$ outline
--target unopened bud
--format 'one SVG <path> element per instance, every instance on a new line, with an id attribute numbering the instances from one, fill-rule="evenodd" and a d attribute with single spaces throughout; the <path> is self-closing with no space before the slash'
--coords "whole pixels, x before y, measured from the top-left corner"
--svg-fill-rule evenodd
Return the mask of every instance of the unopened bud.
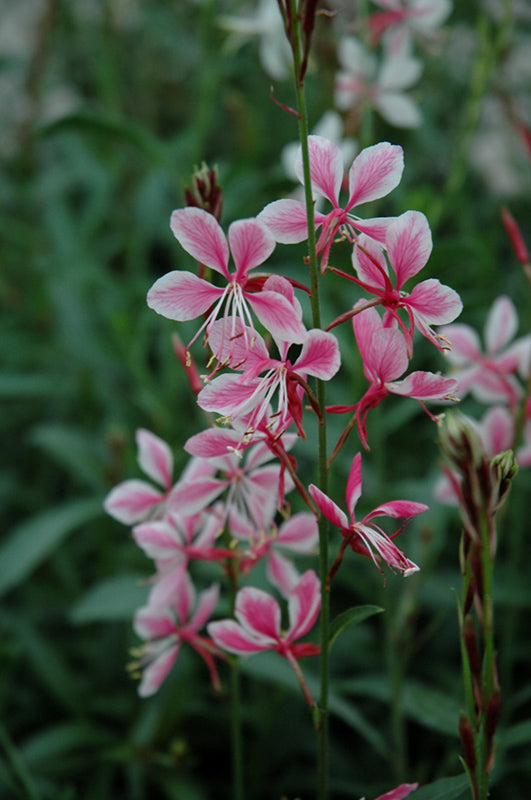
<path id="1" fill-rule="evenodd" d="M 463 629 L 463 635 L 470 668 L 472 675 L 476 677 L 480 675 L 481 667 L 478 650 L 477 637 L 475 627 L 472 618 L 468 615 L 464 618 Z"/>
<path id="2" fill-rule="evenodd" d="M 465 762 L 473 774 L 475 772 L 476 762 L 474 739 L 472 728 L 470 723 L 464 712 L 461 710 L 459 718 L 459 725 L 458 727 L 459 733 L 463 747 Z"/>
<path id="3" fill-rule="evenodd" d="M 184 191 L 186 206 L 202 208 L 214 216 L 218 222 L 221 218 L 222 206 L 222 189 L 218 182 L 218 172 L 217 167 L 210 168 L 203 162 L 200 169 L 197 167 L 192 177 L 192 188 L 186 187 Z"/>
<path id="4" fill-rule="evenodd" d="M 480 438 L 467 419 L 463 414 L 455 412 L 446 414 L 439 427 L 439 436 L 441 449 L 443 453 L 453 466 L 462 474 L 466 474 L 470 468 L 476 469 L 486 457 Z"/>
<path id="5" fill-rule="evenodd" d="M 518 471 L 518 467 L 512 450 L 507 450 L 493 457 L 490 463 L 491 469 L 494 479 L 494 487 L 496 494 L 494 499 L 495 503 L 495 511 L 499 508 L 507 496 L 512 481 Z"/>
<path id="6" fill-rule="evenodd" d="M 518 225 L 512 215 L 506 207 L 502 207 L 501 212 L 501 217 L 503 224 L 512 244 L 517 260 L 523 265 L 529 265 L 530 261 L 530 256 Z"/>
<path id="7" fill-rule="evenodd" d="M 486 773 L 490 773 L 494 765 L 496 747 L 494 743 L 494 736 L 500 716 L 501 706 L 501 692 L 498 686 L 494 691 L 487 705 L 485 728 L 486 736 L 487 754 Z"/>

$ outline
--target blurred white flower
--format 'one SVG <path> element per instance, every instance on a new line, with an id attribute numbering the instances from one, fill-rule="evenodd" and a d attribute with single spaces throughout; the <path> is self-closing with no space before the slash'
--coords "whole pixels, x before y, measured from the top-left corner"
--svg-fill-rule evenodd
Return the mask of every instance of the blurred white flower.
<path id="1" fill-rule="evenodd" d="M 291 49 L 287 40 L 282 19 L 277 0 L 258 0 L 254 14 L 246 15 L 221 15 L 218 20 L 221 27 L 231 33 L 228 43 L 229 48 L 236 49 L 253 37 L 259 37 L 259 55 L 263 68 L 270 77 L 276 80 L 282 80 L 290 74 L 292 59 Z"/>
<path id="2" fill-rule="evenodd" d="M 416 103 L 405 91 L 417 82 L 422 72 L 422 63 L 410 54 L 409 47 L 403 47 L 399 52 L 385 53 L 383 62 L 379 65 L 374 54 L 369 52 L 355 37 L 342 37 L 338 45 L 338 58 L 342 69 L 336 74 L 335 87 L 335 103 L 339 109 L 344 110 L 366 106 L 374 108 L 389 123 L 397 127 L 413 128 L 419 126 L 422 121 L 421 113 Z"/>

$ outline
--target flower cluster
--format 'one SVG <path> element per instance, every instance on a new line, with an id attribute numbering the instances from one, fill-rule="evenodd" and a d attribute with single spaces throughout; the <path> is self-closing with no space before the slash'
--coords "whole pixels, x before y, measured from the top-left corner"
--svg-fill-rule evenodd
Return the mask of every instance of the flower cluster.
<path id="1" fill-rule="evenodd" d="M 398 217 L 360 217 L 357 207 L 384 197 L 400 183 L 403 167 L 402 148 L 383 142 L 361 151 L 349 167 L 346 179 L 348 199 L 343 203 L 344 159 L 338 146 L 322 136 L 310 136 L 309 141 L 311 192 L 332 207 L 314 214 L 321 281 L 332 275 L 343 280 L 350 306 L 325 328 L 307 328 L 297 293 L 304 285 L 268 271 L 265 265 L 278 243 L 298 243 L 309 237 L 305 206 L 291 198 L 270 203 L 256 218 L 233 221 L 226 236 L 216 216 L 194 197 L 194 205 L 173 211 L 170 228 L 185 251 L 197 264 L 196 270 L 175 270 L 159 278 L 148 292 L 148 306 L 163 316 L 178 321 L 200 320 L 189 345 L 175 347 L 209 426 L 191 436 L 183 447 L 190 459 L 178 479 L 173 478 L 173 457 L 167 444 L 145 429 L 137 432 L 139 466 L 155 485 L 136 479 L 123 482 L 109 493 L 104 507 L 113 517 L 132 527 L 133 540 L 155 564 L 147 603 L 135 616 L 135 630 L 144 641 L 134 666 L 142 673 L 141 695 L 153 694 L 167 675 L 184 643 L 192 647 L 205 661 L 215 687 L 219 684 L 216 661 L 227 653 L 246 655 L 272 649 L 290 662 L 308 702 L 313 702 L 297 660 L 320 652 L 318 644 L 298 641 L 310 632 L 320 612 L 320 582 L 312 568 L 300 574 L 293 558 L 315 554 L 318 539 L 317 518 L 321 513 L 339 529 L 342 539 L 328 582 L 332 580 L 347 547 L 407 576 L 419 568 L 394 545 L 393 538 L 374 522 L 378 517 L 408 520 L 426 509 L 422 504 L 400 500 L 381 505 L 357 522 L 353 511 L 361 495 L 361 454 L 355 456 L 346 488 L 350 519 L 316 485 L 304 486 L 293 451 L 298 438 L 306 438 L 308 413 L 324 424 L 324 413 L 352 413 L 335 453 L 356 424 L 362 445 L 368 450 L 367 413 L 392 394 L 425 402 L 447 400 L 455 394 L 456 381 L 434 373 L 409 370 L 415 330 L 442 351 L 449 344 L 432 326 L 451 323 L 462 309 L 458 295 L 434 278 L 406 287 L 428 261 L 432 245 L 428 222 L 421 213 L 410 210 Z M 357 346 L 369 386 L 358 401 L 325 409 L 317 402 L 314 381 L 330 381 L 341 368 L 340 345 L 332 330 L 345 322 L 353 324 L 352 346 Z M 281 609 L 274 596 L 252 584 L 254 566 L 264 560 L 268 582 L 288 603 L 289 629 L 281 628 Z M 232 590 L 234 618 L 211 622 L 223 580 Z M 210 562 L 219 569 L 219 580 L 196 595 L 197 561 Z M 334 243 L 339 239 L 352 243 L 352 271 L 341 270 L 334 262 Z M 201 335 L 207 351 L 207 370 L 201 382 L 190 351 Z M 296 490 L 308 509 L 293 514 L 286 498 Z M 305 183 L 301 153 L 295 156 L 294 172 Z"/>

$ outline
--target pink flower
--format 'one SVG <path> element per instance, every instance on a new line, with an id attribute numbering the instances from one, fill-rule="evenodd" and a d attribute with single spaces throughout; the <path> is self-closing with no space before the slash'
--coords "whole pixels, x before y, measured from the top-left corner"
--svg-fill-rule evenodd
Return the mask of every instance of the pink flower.
<path id="1" fill-rule="evenodd" d="M 355 241 L 358 232 L 364 232 L 378 241 L 385 242 L 385 232 L 392 218 L 375 218 L 363 220 L 351 213 L 356 206 L 384 197 L 399 184 L 403 169 L 403 153 L 401 147 L 383 142 L 364 149 L 354 160 L 348 174 L 349 198 L 344 209 L 339 204 L 339 196 L 344 172 L 342 155 L 339 147 L 334 143 L 320 136 L 308 136 L 312 193 L 328 198 L 334 209 L 327 214 L 315 212 L 315 225 L 322 228 L 316 249 L 322 260 L 322 270 L 327 266 L 331 245 L 337 235 L 343 235 L 350 241 Z M 283 243 L 293 243 L 305 240 L 308 234 L 305 204 L 296 200 L 285 199 L 270 203 L 257 217 L 269 227 L 277 241 Z M 302 157 L 300 151 L 295 167 L 298 178 L 303 183 Z"/>
<path id="2" fill-rule="evenodd" d="M 416 399 L 428 414 L 432 416 L 425 407 L 424 401 L 450 399 L 457 385 L 455 380 L 426 371 L 414 371 L 401 380 L 397 380 L 407 368 L 409 363 L 406 340 L 401 332 L 395 327 L 386 327 L 375 308 L 368 308 L 353 317 L 354 333 L 363 363 L 364 374 L 370 383 L 370 387 L 356 405 L 330 407 L 326 409 L 337 414 L 355 410 L 355 419 L 363 447 L 368 450 L 366 420 L 369 410 L 376 407 L 389 393 Z"/>
<path id="3" fill-rule="evenodd" d="M 169 673 L 177 658 L 182 644 L 187 643 L 195 649 L 207 664 L 214 687 L 219 689 L 219 681 L 213 656 L 222 655 L 208 637 L 202 636 L 198 632 L 207 622 L 218 602 L 220 588 L 216 585 L 199 594 L 196 606 L 196 595 L 194 587 L 188 574 L 183 570 L 177 585 L 175 600 L 171 607 L 163 608 L 149 605 L 139 609 L 135 616 L 134 626 L 135 632 L 147 643 L 138 651 L 139 659 L 132 668 L 142 670 L 142 678 L 138 691 L 141 697 L 148 697 L 156 692 Z M 194 605 L 196 609 L 192 615 Z"/>
<path id="4" fill-rule="evenodd" d="M 227 240 L 216 218 L 203 209 L 189 207 L 172 212 L 171 230 L 184 249 L 201 264 L 221 274 L 227 281 L 226 287 L 217 287 L 188 271 L 173 271 L 158 279 L 148 292 L 147 300 L 149 307 L 167 318 L 179 321 L 191 320 L 208 312 L 206 319 L 192 341 L 204 330 L 209 334 L 212 326 L 223 310 L 224 319 L 230 314 L 249 325 L 254 334 L 254 327 L 249 307 L 253 310 L 262 324 L 274 335 L 280 335 L 288 342 L 302 342 L 305 332 L 300 308 L 277 291 L 268 289 L 266 277 L 251 279 L 248 273 L 267 260 L 275 246 L 274 238 L 265 225 L 255 219 L 239 220 L 230 225 Z M 229 243 L 236 269 L 233 273 L 228 273 Z"/>
<path id="5" fill-rule="evenodd" d="M 478 335 L 474 329 L 464 324 L 452 324 L 440 330 L 451 343 L 451 349 L 446 356 L 454 369 L 452 373 L 457 380 L 459 397 L 465 396 L 469 391 L 479 400 L 486 403 L 505 402 L 513 406 L 523 395 L 521 386 L 515 377 L 516 372 L 523 378 L 529 377 L 531 358 L 531 334 L 513 341 L 518 325 L 518 316 L 513 303 L 508 296 L 499 296 L 488 313 L 484 329 L 485 351 L 483 353 Z"/>
<path id="6" fill-rule="evenodd" d="M 134 524 L 149 518 L 159 518 L 165 514 L 165 504 L 172 487 L 173 457 L 169 446 L 161 439 L 154 434 L 144 429 L 138 429 L 136 433 L 136 440 L 138 448 L 138 463 L 142 471 L 156 483 L 163 488 L 163 492 L 145 481 L 134 479 L 125 481 L 113 488 L 104 501 L 104 508 L 107 513 L 124 524 Z"/>
<path id="7" fill-rule="evenodd" d="M 403 518 L 407 520 L 429 509 L 426 505 L 420 503 L 400 500 L 380 505 L 358 522 L 355 517 L 355 508 L 362 492 L 361 454 L 357 453 L 353 461 L 346 489 L 346 502 L 350 518 L 326 495 L 313 484 L 309 486 L 309 492 L 323 515 L 338 528 L 344 538 L 335 562 L 331 569 L 328 580 L 330 581 L 339 567 L 346 548 L 349 544 L 353 551 L 369 556 L 380 571 L 379 559 L 382 558 L 393 570 L 397 570 L 405 576 L 409 576 L 420 568 L 407 558 L 392 542 L 392 538 L 396 537 L 402 528 L 400 528 L 391 538 L 378 526 L 371 522 L 374 518 L 384 516 L 395 518 Z"/>
<path id="8" fill-rule="evenodd" d="M 419 784 L 415 783 L 413 784 L 402 784 L 394 789 L 375 799 L 378 800 L 402 800 L 410 795 L 414 791 L 418 788 Z M 362 800 L 366 800 L 363 797 Z"/>
<path id="9" fill-rule="evenodd" d="M 418 36 L 424 39 L 433 38 L 439 28 L 450 13 L 452 5 L 450 0 L 372 0 L 385 10 L 370 16 L 368 20 L 373 42 L 377 42 L 385 32 L 387 42 L 393 51 L 405 44 L 409 43 L 411 36 Z"/>
<path id="10" fill-rule="evenodd" d="M 306 381 L 307 374 L 325 381 L 336 375 L 340 365 L 340 355 L 337 340 L 330 333 L 317 329 L 312 329 L 306 334 L 300 354 L 293 362 L 288 357 L 289 343 L 277 341 L 280 359 L 271 358 L 264 341 L 257 333 L 252 344 L 242 333 L 242 328 L 236 325 L 236 337 L 229 347 L 223 332 L 214 327 L 211 336 L 211 346 L 218 359 L 242 370 L 242 374 L 223 374 L 209 382 L 198 396 L 198 404 L 202 409 L 224 415 L 229 422 L 235 418 L 246 416 L 249 431 L 253 431 L 267 415 L 272 398 L 277 396 L 277 407 L 275 413 L 279 420 L 278 432 L 286 429 L 294 421 L 300 435 L 304 437 L 302 425 L 302 395 L 304 391 L 311 397 Z"/>
<path id="11" fill-rule="evenodd" d="M 236 620 L 228 619 L 208 624 L 208 633 L 219 647 L 229 652 L 244 656 L 269 650 L 273 650 L 288 660 L 295 672 L 300 683 L 308 703 L 313 706 L 313 700 L 303 679 L 297 659 L 319 653 L 319 647 L 310 643 L 295 643 L 297 639 L 306 635 L 313 626 L 319 614 L 321 602 L 319 580 L 313 570 L 306 571 L 288 596 L 289 629 L 282 632 L 280 606 L 272 596 L 261 590 L 251 587 L 241 588 L 236 597 L 235 612 Z"/>
<path id="12" fill-rule="evenodd" d="M 386 238 L 387 261 L 382 247 L 365 235 L 360 236 L 352 254 L 352 262 L 359 279 L 353 279 L 345 273 L 337 271 L 379 298 L 382 306 L 397 319 L 405 334 L 410 354 L 414 326 L 427 338 L 440 349 L 448 346 L 440 343 L 443 339 L 432 330 L 431 325 L 442 325 L 453 321 L 462 310 L 462 303 L 457 292 L 434 279 L 428 279 L 417 284 L 409 294 L 403 291 L 404 284 L 424 267 L 428 260 L 432 249 L 432 239 L 428 221 L 422 213 L 415 211 L 407 211 L 391 223 L 387 231 Z M 401 307 L 408 315 L 409 327 L 405 327 L 397 312 Z M 387 259 L 396 276 L 394 287 L 389 276 Z"/>

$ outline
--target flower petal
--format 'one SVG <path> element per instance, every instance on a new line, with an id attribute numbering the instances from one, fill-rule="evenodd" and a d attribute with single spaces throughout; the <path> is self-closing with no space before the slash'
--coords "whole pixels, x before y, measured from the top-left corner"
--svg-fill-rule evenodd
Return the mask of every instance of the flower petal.
<path id="1" fill-rule="evenodd" d="M 314 376 L 322 380 L 329 380 L 336 374 L 340 366 L 340 355 L 339 346 L 336 338 L 333 334 L 317 329 L 312 329 L 308 333 L 303 345 L 302 350 L 294 365 L 297 371 Z"/>
<path id="2" fill-rule="evenodd" d="M 341 530 L 348 529 L 349 525 L 348 519 L 343 511 L 326 495 L 317 487 L 311 484 L 308 488 L 310 495 L 324 516 L 337 527 Z"/>
<path id="3" fill-rule="evenodd" d="M 223 295 L 224 290 L 214 286 L 190 272 L 184 271 L 171 271 L 157 280 L 148 291 L 147 298 L 147 305 L 157 313 L 169 319 L 180 321 L 192 320 L 204 313 L 211 305 Z"/>
<path id="4" fill-rule="evenodd" d="M 287 639 L 291 642 L 305 635 L 313 626 L 318 616 L 321 606 L 320 583 L 319 579 L 313 570 L 309 570 L 302 575 L 300 580 L 291 592 L 289 597 L 288 604 L 290 627 Z"/>
<path id="5" fill-rule="evenodd" d="M 136 479 L 132 479 L 121 483 L 112 489 L 106 498 L 103 505 L 106 512 L 115 519 L 125 524 L 134 524 L 143 520 L 153 507 L 162 501 L 165 495 L 146 482 Z"/>
<path id="6" fill-rule="evenodd" d="M 365 234 L 361 234 L 358 239 L 357 244 L 353 249 L 352 254 L 352 264 L 360 280 L 369 285 L 378 289 L 384 289 L 386 284 L 385 278 L 388 274 L 388 269 L 382 246 L 372 238 Z"/>
<path id="7" fill-rule="evenodd" d="M 244 629 L 250 633 L 263 643 L 275 644 L 280 637 L 281 623 L 281 611 L 278 604 L 271 595 L 259 589 L 252 587 L 245 587 L 237 593 L 235 608 L 235 616 Z"/>
<path id="8" fill-rule="evenodd" d="M 346 499 L 347 507 L 353 521 L 355 520 L 355 509 L 357 502 L 361 496 L 362 486 L 361 453 L 357 453 L 353 460 L 346 488 Z"/>
<path id="9" fill-rule="evenodd" d="M 384 197 L 400 183 L 404 166 L 403 152 L 400 146 L 390 144 L 385 141 L 366 148 L 356 157 L 349 172 L 349 187 L 350 197 L 347 208 L 348 210 L 360 204 Z"/>
<path id="10" fill-rule="evenodd" d="M 168 675 L 176 660 L 180 649 L 180 644 L 177 640 L 173 645 L 164 650 L 143 670 L 142 679 L 139 685 L 138 692 L 139 696 L 145 698 L 153 695 L 158 689 Z"/>
<path id="11" fill-rule="evenodd" d="M 406 300 L 407 304 L 417 313 L 421 316 L 422 320 L 429 325 L 445 325 L 453 321 L 462 312 L 462 302 L 457 292 L 436 279 L 428 279 L 416 285 Z"/>
<path id="12" fill-rule="evenodd" d="M 136 440 L 138 448 L 138 463 L 143 472 L 156 482 L 168 490 L 170 489 L 172 484 L 173 462 L 173 457 L 172 452 L 167 443 L 157 436 L 149 431 L 144 429 L 138 429 L 136 433 Z"/>
<path id="13" fill-rule="evenodd" d="M 430 227 L 427 218 L 421 212 L 413 211 L 407 211 L 396 219 L 389 227 L 387 233 L 386 244 L 389 260 L 397 276 L 397 283 L 396 287 L 399 291 L 405 282 L 420 271 L 426 265 L 432 250 L 432 239 Z"/>
<path id="14" fill-rule="evenodd" d="M 280 526 L 275 542 L 276 545 L 280 545 L 287 548 L 293 552 L 301 554 L 307 554 L 311 553 L 318 543 L 318 528 L 316 518 L 312 513 L 306 512 L 301 512 L 294 515 L 288 520 Z"/>
<path id="15" fill-rule="evenodd" d="M 405 379 L 386 384 L 388 390 L 396 395 L 407 396 L 421 400 L 440 400 L 450 398 L 454 396 L 457 389 L 457 381 L 452 378 L 449 378 L 429 372 L 420 371 L 416 371 L 409 374 Z"/>
<path id="16" fill-rule="evenodd" d="M 264 223 L 271 231 L 277 242 L 286 244 L 302 242 L 307 239 L 308 231 L 306 208 L 304 204 L 299 201 L 291 199 L 283 199 L 269 203 L 257 217 L 259 221 Z M 315 217 L 316 227 L 321 224 L 324 215 L 316 212 Z"/>
<path id="17" fill-rule="evenodd" d="M 324 196 L 331 202 L 333 206 L 337 207 L 344 172 L 342 155 L 338 145 L 322 136 L 312 135 L 308 137 L 308 143 L 312 191 Z M 295 166 L 297 177 L 304 186 L 304 179 L 301 149 L 299 151 Z"/>
<path id="18" fill-rule="evenodd" d="M 192 207 L 175 210 L 171 216 L 170 226 L 173 233 L 183 248 L 201 264 L 211 268 L 228 278 L 229 247 L 225 236 L 219 224 L 213 215 L 203 209 Z"/>
<path id="19" fill-rule="evenodd" d="M 237 280 L 241 280 L 247 273 L 267 260 L 275 248 L 276 242 L 270 230 L 257 219 L 246 219 L 233 222 L 229 227 L 228 238 L 236 269 Z"/>
<path id="20" fill-rule="evenodd" d="M 274 644 L 259 641 L 249 632 L 244 629 L 236 621 L 229 619 L 209 623 L 207 627 L 208 634 L 219 647 L 227 651 L 240 655 L 247 655 L 269 649 Z"/>
<path id="21" fill-rule="evenodd" d="M 518 318 L 515 306 L 509 297 L 502 296 L 497 298 L 490 310 L 485 325 L 484 336 L 487 353 L 492 354 L 496 354 L 514 338 L 518 327 Z"/>

